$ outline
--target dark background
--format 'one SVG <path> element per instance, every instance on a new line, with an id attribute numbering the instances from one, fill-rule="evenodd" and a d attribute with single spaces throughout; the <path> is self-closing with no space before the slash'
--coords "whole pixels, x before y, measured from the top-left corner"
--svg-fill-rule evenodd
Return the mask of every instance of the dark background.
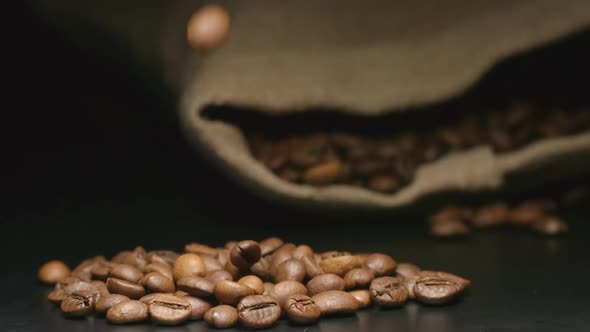
<path id="1" fill-rule="evenodd" d="M 4 252 L 1 271 L 0 329 L 12 331 L 107 330 L 126 331 L 161 330 L 148 325 L 125 327 L 110 326 L 103 319 L 65 320 L 45 299 L 47 290 L 36 282 L 36 270 L 43 261 L 59 258 L 73 266 L 83 258 L 99 254 L 109 255 L 141 244 L 148 249 L 172 248 L 180 250 L 186 242 L 197 241 L 219 246 L 232 239 L 260 239 L 274 234 L 296 243 L 308 243 L 317 250 L 346 249 L 353 251 L 384 251 L 401 260 L 410 260 L 426 268 L 447 270 L 471 279 L 474 285 L 471 294 L 455 305 L 439 308 L 410 304 L 402 309 L 389 311 L 365 310 L 353 317 L 325 320 L 307 331 L 588 331 L 590 327 L 590 308 L 586 284 L 589 276 L 587 235 L 590 228 L 585 207 L 588 202 L 582 201 L 562 211 L 571 223 L 571 233 L 557 238 L 539 236 L 523 230 L 497 230 L 477 232 L 468 238 L 454 241 L 436 241 L 428 237 L 426 226 L 420 216 L 386 216 L 374 213 L 351 215 L 321 214 L 284 207 L 252 196 L 226 179 L 198 156 L 181 135 L 175 111 L 175 94 L 157 79 L 148 79 L 118 47 L 111 47 L 106 54 L 78 46 L 24 4 L 9 9 L 8 31 L 2 52 L 6 59 L 3 63 L 5 97 L 1 112 L 0 221 L 2 227 L 0 242 Z M 177 330 L 202 331 L 206 326 L 201 322 L 183 325 Z M 551 193 L 555 187 L 542 187 L 532 194 Z M 96 49 L 109 45 L 107 40 L 99 40 Z M 292 329 L 282 321 L 277 329 Z"/>

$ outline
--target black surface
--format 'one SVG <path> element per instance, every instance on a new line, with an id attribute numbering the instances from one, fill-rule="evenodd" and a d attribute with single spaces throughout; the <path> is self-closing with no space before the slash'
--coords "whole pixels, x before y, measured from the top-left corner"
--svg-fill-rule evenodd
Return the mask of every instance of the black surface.
<path id="1" fill-rule="evenodd" d="M 28 11 L 22 11 L 12 24 L 20 34 L 12 36 L 6 51 L 11 57 L 6 75 L 12 84 L 13 90 L 4 111 L 0 195 L 0 242 L 3 252 L 1 274 L 0 331 L 153 331 L 158 330 L 201 331 L 207 328 L 201 321 L 172 328 L 155 327 L 148 324 L 122 327 L 109 325 L 101 318 L 66 320 L 45 298 L 48 289 L 36 282 L 36 270 L 43 261 L 60 258 L 72 266 L 85 257 L 101 254 L 107 255 L 142 244 L 148 249 L 167 248 L 181 249 L 186 242 L 195 241 L 218 245 L 229 239 L 258 239 L 274 234 L 297 243 L 308 243 L 317 250 L 339 249 L 388 252 L 400 260 L 410 260 L 426 268 L 448 270 L 473 280 L 472 292 L 463 301 L 447 307 L 428 307 L 412 303 L 400 309 L 387 311 L 365 310 L 352 317 L 321 320 L 319 325 L 308 327 L 289 327 L 284 321 L 272 330 L 323 331 L 590 331 L 588 247 L 588 214 L 582 209 L 570 212 L 571 233 L 563 237 L 547 238 L 523 231 L 503 230 L 479 232 L 463 241 L 434 241 L 426 235 L 426 226 L 417 218 L 386 217 L 368 214 L 357 216 L 324 216 L 283 208 L 251 196 L 228 182 L 199 158 L 180 135 L 174 111 L 174 98 L 162 87 L 148 85 L 127 69 L 125 59 L 112 63 L 74 47 Z"/>

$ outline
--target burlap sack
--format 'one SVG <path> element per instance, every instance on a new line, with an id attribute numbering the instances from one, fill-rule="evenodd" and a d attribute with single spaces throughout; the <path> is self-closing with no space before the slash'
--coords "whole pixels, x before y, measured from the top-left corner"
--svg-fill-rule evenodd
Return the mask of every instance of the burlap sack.
<path id="1" fill-rule="evenodd" d="M 230 175 L 256 192 L 278 200 L 310 205 L 398 208 L 410 205 L 424 197 L 443 191 L 469 192 L 501 188 L 510 177 L 519 183 L 518 176 L 537 170 L 544 170 L 533 181 L 544 182 L 587 168 L 590 151 L 590 133 L 543 140 L 511 153 L 498 155 L 485 146 L 447 156 L 419 168 L 412 183 L 395 194 L 381 194 L 356 187 L 341 185 L 318 187 L 289 183 L 277 177 L 251 155 L 242 132 L 231 124 L 202 118 L 202 110 L 209 105 L 226 105 L 243 106 L 273 113 L 297 112 L 316 107 L 326 107 L 370 116 L 443 100 L 461 93 L 501 59 L 589 26 L 590 20 L 590 0 L 528 0 L 484 1 L 480 0 L 352 1 L 249 0 L 224 2 L 232 17 L 231 35 L 223 47 L 199 59 L 197 70 L 190 71 L 182 94 L 181 118 L 188 137 L 207 155 Z M 564 161 L 573 159 L 566 172 L 560 168 Z"/>

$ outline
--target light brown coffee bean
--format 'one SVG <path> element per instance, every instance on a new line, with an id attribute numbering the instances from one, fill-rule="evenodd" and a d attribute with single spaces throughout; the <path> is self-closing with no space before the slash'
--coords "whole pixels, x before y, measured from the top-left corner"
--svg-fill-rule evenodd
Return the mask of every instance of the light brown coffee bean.
<path id="1" fill-rule="evenodd" d="M 104 296 L 110 294 L 110 292 L 109 292 L 105 282 L 98 280 L 93 280 L 89 282 L 95 286 L 96 286 L 99 291 L 100 296 Z"/>
<path id="2" fill-rule="evenodd" d="M 368 288 L 370 284 L 375 277 L 375 273 L 371 269 L 365 268 L 356 268 L 358 269 L 353 269 L 347 272 L 344 277 L 344 284 L 346 289 L 349 290 L 353 289 L 364 288 L 364 289 Z"/>
<path id="3" fill-rule="evenodd" d="M 110 277 L 116 278 L 134 283 L 139 283 L 143 276 L 143 273 L 139 269 L 132 265 L 128 264 L 115 264 L 110 271 Z"/>
<path id="4" fill-rule="evenodd" d="M 263 286 L 264 288 L 263 294 L 261 295 L 269 295 L 271 290 L 274 285 L 273 283 L 268 282 L 264 282 Z"/>
<path id="5" fill-rule="evenodd" d="M 255 295 L 255 290 L 247 286 L 231 281 L 221 280 L 215 285 L 214 290 L 214 294 L 217 299 L 220 303 L 236 306 L 240 300 L 247 296 L 251 295 Z"/>
<path id="6" fill-rule="evenodd" d="M 131 300 L 126 296 L 118 294 L 107 294 L 109 295 L 101 296 L 100 298 L 96 303 L 95 307 L 95 311 L 100 314 L 102 313 L 102 314 L 106 313 L 109 309 L 118 303 L 129 300 Z M 146 313 L 147 311 L 147 306 L 146 308 Z"/>
<path id="7" fill-rule="evenodd" d="M 209 326 L 220 329 L 230 328 L 236 325 L 238 321 L 238 314 L 237 309 L 231 306 L 227 305 L 219 305 L 208 310 L 205 314 L 204 319 Z"/>
<path id="8" fill-rule="evenodd" d="M 191 16 L 187 25 L 187 39 L 188 43 L 192 48 L 200 50 L 210 50 L 220 46 L 227 37 L 230 30 L 230 17 L 227 11 L 222 6 L 215 4 L 210 4 L 202 7 Z"/>
<path id="9" fill-rule="evenodd" d="M 39 268 L 38 273 L 38 278 L 42 283 L 49 284 L 54 284 L 63 279 L 70 276 L 71 272 L 70 268 L 62 261 L 57 260 L 53 260 L 45 263 Z"/>
<path id="10" fill-rule="evenodd" d="M 464 282 L 454 276 L 450 277 L 449 275 L 438 273 L 421 273 L 420 277 L 415 282 L 413 288 L 413 292 L 417 300 L 423 303 L 432 304 L 443 304 L 451 302 L 460 296 L 466 288 Z"/>
<path id="11" fill-rule="evenodd" d="M 397 275 L 402 277 L 403 278 L 410 278 L 415 276 L 419 274 L 421 270 L 419 267 L 411 263 L 404 262 L 398 264 L 396 270 Z"/>
<path id="12" fill-rule="evenodd" d="M 173 276 L 172 267 L 169 265 L 162 263 L 154 263 L 156 262 L 145 265 L 144 270 L 143 270 L 145 274 L 148 274 L 152 272 L 156 272 L 161 274 L 168 278 L 173 280 Z"/>
<path id="13" fill-rule="evenodd" d="M 250 271 L 257 276 L 264 280 L 269 280 L 272 278 L 270 270 L 269 256 L 265 256 L 267 257 L 261 257 L 259 261 L 250 267 Z"/>
<path id="14" fill-rule="evenodd" d="M 191 315 L 189 316 L 189 320 L 198 320 L 202 319 L 207 311 L 214 306 L 209 302 L 199 298 L 188 295 L 178 295 L 174 294 L 188 301 L 191 305 Z"/>
<path id="15" fill-rule="evenodd" d="M 176 287 L 173 280 L 157 272 L 150 272 L 144 276 L 141 282 L 141 285 L 153 292 L 160 293 L 171 293 L 175 291 Z"/>
<path id="16" fill-rule="evenodd" d="M 335 274 L 329 273 L 319 275 L 309 281 L 306 286 L 310 296 L 316 295 L 316 294 L 330 290 L 339 290 L 341 291 L 345 289 L 345 281 L 339 276 Z"/>
<path id="17" fill-rule="evenodd" d="M 211 271 L 206 274 L 206 278 L 210 281 L 215 285 L 220 281 L 223 280 L 233 281 L 233 278 L 231 274 L 225 270 L 219 270 Z"/>
<path id="18" fill-rule="evenodd" d="M 134 300 L 127 300 L 114 304 L 107 312 L 107 319 L 110 323 L 117 324 L 125 324 L 136 323 L 141 322 L 147 320 L 149 316 L 148 311 L 148 306 L 141 302 Z"/>
<path id="19" fill-rule="evenodd" d="M 347 292 L 335 290 L 331 290 L 317 294 L 311 297 L 311 300 L 317 304 L 320 308 L 321 314 L 322 316 L 337 315 L 341 315 L 352 314 L 358 309 L 359 305 L 358 301 L 351 295 Z"/>
<path id="20" fill-rule="evenodd" d="M 362 266 L 363 262 L 361 258 L 357 256 L 346 255 L 344 256 L 340 256 L 329 258 L 323 259 L 319 264 L 322 269 L 325 273 L 332 273 L 340 276 L 344 276 L 347 272 L 355 268 L 358 268 Z"/>
<path id="21" fill-rule="evenodd" d="M 206 272 L 205 266 L 200 256 L 191 253 L 187 253 L 179 256 L 175 262 L 173 268 L 173 275 L 176 280 L 186 277 L 197 276 L 204 277 Z"/>
<path id="22" fill-rule="evenodd" d="M 374 271 L 376 277 L 384 276 L 393 275 L 397 266 L 396 261 L 390 256 L 385 254 L 379 253 L 375 253 L 370 255 L 365 259 L 364 266 Z"/>
<path id="23" fill-rule="evenodd" d="M 306 271 L 305 266 L 299 259 L 291 258 L 278 265 L 274 274 L 274 278 L 275 282 L 279 282 L 287 280 L 293 280 L 301 282 L 303 281 L 306 275 Z"/>
<path id="24" fill-rule="evenodd" d="M 192 313 L 191 304 L 186 299 L 169 294 L 161 294 L 154 297 L 149 305 L 148 304 L 149 315 L 154 323 L 164 325 L 176 325 L 188 319 Z"/>
<path id="25" fill-rule="evenodd" d="M 361 289 L 359 290 L 349 291 L 348 293 L 354 297 L 358 302 L 359 306 L 358 309 L 360 309 L 365 308 L 370 306 L 372 302 L 371 299 L 371 295 L 369 290 L 365 289 Z"/>
<path id="26" fill-rule="evenodd" d="M 253 289 L 254 290 L 256 295 L 262 295 L 264 291 L 264 284 L 262 280 L 258 277 L 254 275 L 247 275 L 249 276 L 245 276 L 238 280 L 238 283 L 249 287 Z"/>
<path id="27" fill-rule="evenodd" d="M 293 258 L 301 260 L 304 257 L 313 257 L 314 252 L 313 251 L 313 250 L 310 246 L 306 245 L 298 245 L 293 252 Z"/>
<path id="28" fill-rule="evenodd" d="M 314 257 L 310 257 L 304 256 L 301 260 L 305 267 L 306 275 L 308 279 L 312 279 L 317 276 L 324 273 L 324 272 L 316 261 Z"/>
<path id="29" fill-rule="evenodd" d="M 206 255 L 202 255 L 201 258 L 205 266 L 206 273 L 207 272 L 214 271 L 216 270 L 223 269 L 223 267 L 220 263 L 218 259 L 211 256 Z"/>

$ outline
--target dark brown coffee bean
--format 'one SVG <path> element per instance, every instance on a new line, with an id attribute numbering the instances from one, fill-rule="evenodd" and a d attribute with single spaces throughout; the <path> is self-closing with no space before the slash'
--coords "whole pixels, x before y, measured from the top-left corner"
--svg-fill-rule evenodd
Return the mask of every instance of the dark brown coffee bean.
<path id="1" fill-rule="evenodd" d="M 423 270 L 419 273 L 419 277 L 435 277 L 443 279 L 447 279 L 459 284 L 466 288 L 469 288 L 471 284 L 471 281 L 456 275 L 447 272 L 441 271 Z"/>
<path id="2" fill-rule="evenodd" d="M 311 279 L 319 275 L 324 273 L 324 272 L 316 261 L 314 257 L 312 256 L 313 257 L 304 256 L 301 260 L 305 267 L 307 279 Z"/>
<path id="3" fill-rule="evenodd" d="M 186 245 L 185 246 L 185 252 L 190 253 L 198 254 L 200 256 L 206 255 L 212 257 L 217 257 L 218 253 L 217 249 L 211 247 L 203 244 L 197 243 L 190 243 Z"/>
<path id="4" fill-rule="evenodd" d="M 335 274 L 339 276 L 343 276 L 349 271 L 355 268 L 358 268 L 362 266 L 363 262 L 361 258 L 357 256 L 349 255 L 344 256 L 340 256 L 324 259 L 319 263 L 322 270 L 326 273 L 331 273 Z"/>
<path id="5" fill-rule="evenodd" d="M 285 242 L 281 239 L 277 237 L 270 237 L 260 241 L 261 256 L 265 256 L 271 254 L 276 250 L 281 247 L 284 243 Z"/>
<path id="6" fill-rule="evenodd" d="M 143 272 L 144 270 L 144 273 L 148 274 L 152 272 L 156 272 L 161 274 L 170 279 L 174 279 L 173 274 L 171 266 L 161 263 L 150 263 L 145 266 Z"/>
<path id="7" fill-rule="evenodd" d="M 38 278 L 42 283 L 49 284 L 54 284 L 63 279 L 70 276 L 71 272 L 70 268 L 62 261 L 57 260 L 53 260 L 45 263 L 39 268 L 38 273 Z"/>
<path id="8" fill-rule="evenodd" d="M 242 270 L 246 271 L 260 259 L 261 255 L 261 250 L 260 246 L 257 242 L 249 240 L 239 242 L 230 250 L 230 259 L 232 264 Z"/>
<path id="9" fill-rule="evenodd" d="M 93 312 L 95 305 L 97 297 L 95 293 L 89 291 L 83 290 L 74 292 L 63 299 L 60 305 L 60 309 L 64 315 L 74 317 L 84 316 Z"/>
<path id="10" fill-rule="evenodd" d="M 148 307 L 148 309 L 151 320 L 157 324 L 166 325 L 176 325 L 188 319 L 192 313 L 191 304 L 186 299 L 169 294 L 161 294 L 154 297 Z"/>
<path id="11" fill-rule="evenodd" d="M 317 294 L 311 297 L 311 300 L 317 304 L 320 308 L 321 314 L 322 316 L 337 315 L 345 315 L 354 313 L 358 309 L 359 305 L 358 301 L 351 295 L 347 292 L 335 290 L 331 290 Z"/>
<path id="12" fill-rule="evenodd" d="M 147 320 L 149 316 L 148 311 L 148 306 L 141 302 L 134 300 L 125 300 L 117 303 L 112 306 L 107 312 L 107 319 L 110 323 L 117 324 L 125 324 L 136 323 L 141 322 Z"/>
<path id="13" fill-rule="evenodd" d="M 236 306 L 240 300 L 247 296 L 255 294 L 255 290 L 247 286 L 231 281 L 221 280 L 215 285 L 214 290 L 214 294 L 217 299 L 220 303 Z"/>
<path id="14" fill-rule="evenodd" d="M 207 273 L 206 278 L 210 281 L 215 285 L 220 281 L 223 280 L 233 281 L 233 278 L 231 274 L 225 270 L 214 270 L 216 271 L 211 271 Z"/>
<path id="15" fill-rule="evenodd" d="M 369 288 L 372 302 L 381 307 L 395 307 L 403 305 L 409 299 L 409 293 L 401 279 L 393 277 L 385 276 L 373 280 Z"/>
<path id="16" fill-rule="evenodd" d="M 181 297 L 186 300 L 191 304 L 191 315 L 189 316 L 189 320 L 198 320 L 202 319 L 207 311 L 214 306 L 209 302 L 199 298 L 188 295 L 175 295 Z"/>
<path id="17" fill-rule="evenodd" d="M 139 283 L 143 276 L 143 273 L 139 269 L 132 265 L 126 264 L 118 264 L 113 266 L 110 272 L 110 277 L 120 279 L 134 283 Z"/>
<path id="18" fill-rule="evenodd" d="M 141 282 L 141 285 L 153 292 L 164 293 L 170 293 L 175 292 L 176 288 L 173 280 L 157 272 L 150 272 L 144 276 Z"/>
<path id="19" fill-rule="evenodd" d="M 308 290 L 303 284 L 297 281 L 289 280 L 275 284 L 269 292 L 269 296 L 276 300 L 283 310 L 286 301 L 289 297 L 293 295 L 300 294 L 307 295 Z"/>
<path id="20" fill-rule="evenodd" d="M 339 276 L 335 274 L 329 273 L 319 275 L 309 281 L 306 286 L 309 294 L 311 296 L 330 290 L 341 290 L 341 291 L 345 289 L 345 281 Z"/>
<path id="21" fill-rule="evenodd" d="M 175 262 L 173 266 L 173 274 L 176 281 L 182 278 L 187 277 L 195 276 L 204 277 L 206 272 L 205 266 L 202 260 L 198 254 L 187 253 L 179 256 Z"/>
<path id="22" fill-rule="evenodd" d="M 403 278 L 410 278 L 415 276 L 419 274 L 421 270 L 419 267 L 413 264 L 405 262 L 401 263 L 399 263 L 396 268 L 396 271 L 397 275 L 402 277 Z"/>
<path id="23" fill-rule="evenodd" d="M 507 223 L 509 219 L 509 211 L 507 205 L 504 203 L 495 203 L 480 208 L 476 212 L 472 220 L 472 225 L 477 228 L 482 228 L 493 227 L 503 225 Z"/>
<path id="24" fill-rule="evenodd" d="M 205 278 L 201 277 L 187 277 L 177 280 L 177 286 L 178 290 L 184 291 L 191 295 L 198 297 L 210 297 L 213 293 L 215 286 L 211 281 Z"/>
<path id="25" fill-rule="evenodd" d="M 452 275 L 448 275 L 429 271 L 425 273 L 423 270 L 419 279 L 416 280 L 413 289 L 413 293 L 418 301 L 429 304 L 444 304 L 452 301 L 462 294 L 466 286 L 463 282 Z"/>
<path id="26" fill-rule="evenodd" d="M 285 303 L 285 310 L 290 322 L 297 324 L 311 324 L 316 322 L 320 319 L 321 312 L 320 308 L 309 296 L 301 294 L 296 294 L 288 297 Z"/>
<path id="27" fill-rule="evenodd" d="M 220 329 L 230 328 L 236 325 L 238 321 L 238 316 L 237 309 L 231 306 L 227 305 L 219 305 L 208 310 L 205 314 L 204 319 L 209 326 Z"/>
<path id="28" fill-rule="evenodd" d="M 105 313 L 112 307 L 118 303 L 129 300 L 131 300 L 126 296 L 118 294 L 109 294 L 105 296 L 101 296 L 99 300 L 96 303 L 95 307 L 95 311 L 98 313 Z M 146 313 L 147 311 L 147 306 L 146 308 Z"/>
<path id="29" fill-rule="evenodd" d="M 106 283 L 108 289 L 110 293 L 121 294 L 135 300 L 139 299 L 145 295 L 145 291 L 144 287 L 138 284 L 127 281 L 121 279 L 113 278 L 108 278 Z"/>
<path id="30" fill-rule="evenodd" d="M 276 301 L 272 297 L 261 295 L 254 295 L 246 297 L 239 302 L 237 306 L 238 315 L 238 319 L 241 325 L 245 327 L 258 329 L 271 327 L 273 325 L 278 321 L 281 315 L 281 309 Z"/>
<path id="31" fill-rule="evenodd" d="M 275 282 L 279 282 L 287 280 L 293 280 L 297 281 L 302 282 L 306 275 L 306 271 L 305 266 L 299 259 L 292 258 L 285 261 L 278 265 L 274 274 L 274 278 Z"/>
<path id="32" fill-rule="evenodd" d="M 344 284 L 346 289 L 348 290 L 360 288 L 368 288 L 370 284 L 375 277 L 375 273 L 371 269 L 365 268 L 356 268 L 358 269 L 353 269 L 347 272 L 344 277 Z"/>
<path id="33" fill-rule="evenodd" d="M 365 308 L 370 306 L 372 302 L 371 299 L 371 294 L 369 290 L 364 289 L 360 290 L 356 290 L 347 292 L 354 297 L 357 301 L 359 305 L 358 309 L 360 309 Z"/>
<path id="34" fill-rule="evenodd" d="M 316 185 L 323 185 L 331 183 L 335 181 L 339 176 L 342 170 L 343 166 L 341 161 L 336 159 L 319 164 L 312 167 L 306 170 L 303 175 L 303 181 L 306 183 Z"/>
<path id="35" fill-rule="evenodd" d="M 253 289 L 254 290 L 256 295 L 262 295 L 264 291 L 264 284 L 262 280 L 258 277 L 254 275 L 243 276 L 239 281 L 238 279 L 238 283 L 249 287 Z"/>
<path id="36" fill-rule="evenodd" d="M 538 221 L 533 223 L 530 227 L 536 232 L 546 235 L 555 235 L 565 233 L 569 230 L 569 226 L 562 220 L 556 217 L 552 216 L 548 216 L 543 218 Z"/>
<path id="37" fill-rule="evenodd" d="M 364 264 L 364 266 L 374 271 L 376 277 L 384 276 L 389 275 L 393 275 L 397 266 L 396 261 L 390 256 L 385 254 L 379 253 L 375 253 L 366 257 Z"/>

